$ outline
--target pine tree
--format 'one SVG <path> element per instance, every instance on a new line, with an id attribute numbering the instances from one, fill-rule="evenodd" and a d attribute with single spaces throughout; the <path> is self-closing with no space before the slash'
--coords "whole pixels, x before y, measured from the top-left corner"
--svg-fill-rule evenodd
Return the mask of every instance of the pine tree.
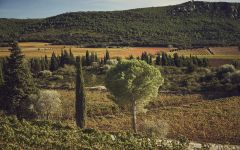
<path id="1" fill-rule="evenodd" d="M 56 71 L 58 68 L 58 60 L 54 52 L 52 54 L 50 67 L 50 71 Z"/>
<path id="2" fill-rule="evenodd" d="M 84 82 L 82 70 L 82 66 L 81 62 L 80 57 L 77 57 L 76 60 L 76 102 L 75 106 L 76 112 L 76 123 L 78 127 L 83 128 L 85 127 L 86 111 L 86 102 L 84 86 Z"/>
<path id="3" fill-rule="evenodd" d="M 12 49 L 10 49 L 11 53 L 7 60 L 7 67 L 5 75 L 5 87 L 4 85 L 5 93 L 5 101 L 6 99 L 5 105 L 6 103 L 5 108 L 8 113 L 12 114 L 17 115 L 18 118 L 24 118 L 29 119 L 35 117 L 36 114 L 33 108 L 33 100 L 31 97 L 32 95 L 37 94 L 38 90 L 35 86 L 32 75 L 29 69 L 27 62 L 24 57 L 17 43 L 12 44 Z"/>

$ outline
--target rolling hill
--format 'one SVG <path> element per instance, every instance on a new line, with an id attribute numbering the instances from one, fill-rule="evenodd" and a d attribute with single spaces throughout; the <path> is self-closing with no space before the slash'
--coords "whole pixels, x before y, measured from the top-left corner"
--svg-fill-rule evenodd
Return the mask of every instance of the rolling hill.
<path id="1" fill-rule="evenodd" d="M 50 42 L 56 44 L 72 44 L 84 47 L 126 46 L 163 46 L 172 45 L 180 47 L 191 47 L 214 46 L 240 45 L 240 3 L 235 3 L 217 2 L 213 3 L 209 2 L 201 2 L 189 2 L 173 6 L 160 7 L 144 8 L 120 11 L 96 12 L 77 12 L 67 13 L 47 18 L 39 19 L 14 19 L 0 18 L 0 43 L 14 41 L 12 40 L 25 41 L 35 41 Z"/>

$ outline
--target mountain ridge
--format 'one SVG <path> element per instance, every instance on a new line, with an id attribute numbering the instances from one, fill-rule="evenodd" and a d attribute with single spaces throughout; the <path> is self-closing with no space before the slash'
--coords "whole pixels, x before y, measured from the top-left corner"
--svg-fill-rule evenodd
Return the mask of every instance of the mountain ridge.
<path id="1" fill-rule="evenodd" d="M 199 1 L 195 2 L 187 2 L 182 4 L 169 6 L 141 8 L 119 11 L 99 11 L 77 12 L 71 12 L 41 19 L 0 19 L 0 42 L 7 42 L 15 40 L 22 41 L 39 41 L 50 42 L 56 44 L 70 44 L 79 45 L 83 47 L 127 46 L 161 46 L 174 45 L 180 47 L 191 47 L 215 45 L 236 45 L 240 44 L 240 3 L 214 2 L 204 2 Z"/>

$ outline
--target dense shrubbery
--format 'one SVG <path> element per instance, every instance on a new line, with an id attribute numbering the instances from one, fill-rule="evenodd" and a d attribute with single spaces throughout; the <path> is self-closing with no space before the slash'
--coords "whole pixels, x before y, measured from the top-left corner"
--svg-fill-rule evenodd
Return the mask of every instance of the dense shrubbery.
<path id="1" fill-rule="evenodd" d="M 240 93 L 240 71 L 235 69 L 236 68 L 232 65 L 230 65 L 226 64 L 216 69 L 209 73 L 205 76 L 201 78 L 202 90 L 205 91 L 214 91 L 228 94 L 229 95 L 235 94 L 239 95 Z"/>

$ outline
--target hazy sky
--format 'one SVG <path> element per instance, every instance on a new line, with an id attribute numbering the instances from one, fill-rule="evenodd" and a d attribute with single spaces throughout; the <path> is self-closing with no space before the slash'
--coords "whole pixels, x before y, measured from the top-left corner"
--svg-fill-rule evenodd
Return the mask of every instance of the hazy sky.
<path id="1" fill-rule="evenodd" d="M 99 11 L 120 10 L 124 10 L 128 9 L 137 8 L 157 6 L 161 6 L 172 5 L 182 3 L 187 1 L 189 0 L 0 0 L 0 18 L 40 18 L 47 17 L 67 12 L 82 11 Z M 210 1 L 219 1 L 236 2 L 240 2 L 240 0 L 207 0 Z"/>

